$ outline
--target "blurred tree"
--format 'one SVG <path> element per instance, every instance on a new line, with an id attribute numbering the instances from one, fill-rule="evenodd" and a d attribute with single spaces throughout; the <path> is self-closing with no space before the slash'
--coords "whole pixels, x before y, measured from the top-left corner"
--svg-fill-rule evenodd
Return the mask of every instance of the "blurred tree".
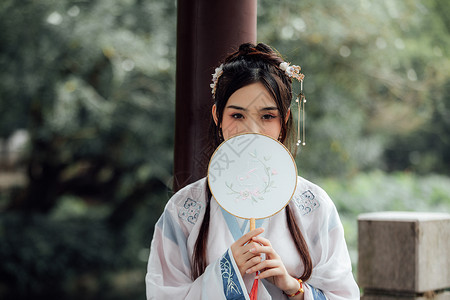
<path id="1" fill-rule="evenodd" d="M 175 6 L 161 2 L 146 3 L 142 1 L 61 1 L 57 3 L 53 1 L 4 1 L 1 6 L 0 26 L 2 33 L 0 64 L 2 71 L 0 75 L 0 137 L 8 137 L 16 128 L 27 128 L 31 133 L 30 148 L 27 160 L 29 183 L 25 190 L 12 199 L 9 207 L 13 209 L 49 212 L 62 194 L 70 194 L 118 204 L 123 211 L 125 202 L 132 203 L 136 196 L 164 186 L 171 171 L 174 92 L 174 68 Z M 166 28 L 160 28 L 159 24 L 168 24 Z"/>
<path id="2" fill-rule="evenodd" d="M 417 128 L 402 135 L 396 135 L 386 147 L 385 158 L 389 171 L 406 169 L 422 174 L 437 172 L 449 175 L 450 173 L 450 76 L 448 71 L 450 67 L 450 9 L 446 1 L 427 2 L 427 6 L 423 8 L 423 12 L 426 17 L 426 21 L 421 23 L 421 27 L 416 29 L 416 33 L 423 29 L 427 34 L 419 41 L 414 39 L 414 32 L 409 38 L 417 44 L 410 63 L 418 69 L 422 75 L 418 79 L 425 82 L 424 89 L 427 98 L 418 109 L 417 115 L 424 115 L 423 110 L 428 112 L 426 120 Z"/>
<path id="3" fill-rule="evenodd" d="M 449 164 L 442 165 L 442 159 L 448 156 L 450 144 L 443 136 L 436 140 L 433 128 L 440 127 L 440 136 L 449 130 L 448 117 L 448 93 L 443 88 L 450 80 L 448 71 L 450 63 L 448 50 L 450 42 L 448 9 L 444 1 L 387 1 L 353 0 L 337 2 L 322 0 L 311 2 L 287 0 L 278 2 L 276 7 L 266 0 L 260 0 L 259 5 L 259 39 L 273 45 L 291 61 L 301 65 L 306 75 L 305 88 L 307 99 L 307 138 L 309 142 L 302 155 L 298 156 L 300 171 L 315 175 L 349 175 L 361 170 L 381 168 L 391 171 L 397 169 L 408 169 L 416 163 L 415 156 L 437 157 L 432 160 L 424 158 L 428 167 L 424 170 L 450 174 Z"/>
<path id="4" fill-rule="evenodd" d="M 138 258 L 139 251 L 148 247 L 154 225 L 167 199 L 167 185 L 172 171 L 174 100 L 176 13 L 175 2 L 106 0 L 90 1 L 19 1 L 5 0 L 0 5 L 0 137 L 5 139 L 18 129 L 26 129 L 30 135 L 27 154 L 23 159 L 27 168 L 28 184 L 7 192 L 7 198 L 1 197 L 0 232 L 0 257 L 9 263 L 0 265 L 0 297 L 28 298 L 32 296 L 67 297 L 67 293 L 86 299 L 85 295 L 74 292 L 84 289 L 76 283 L 87 276 L 89 285 L 97 286 L 90 293 L 98 298 L 101 280 L 115 280 L 106 274 L 112 269 L 142 268 L 142 258 Z M 143 206 L 147 209 L 138 222 L 133 219 Z M 142 285 L 143 274 L 139 273 L 138 285 Z M 103 299 L 111 296 L 106 293 L 102 293 Z M 48 274 L 48 281 L 41 279 Z"/>

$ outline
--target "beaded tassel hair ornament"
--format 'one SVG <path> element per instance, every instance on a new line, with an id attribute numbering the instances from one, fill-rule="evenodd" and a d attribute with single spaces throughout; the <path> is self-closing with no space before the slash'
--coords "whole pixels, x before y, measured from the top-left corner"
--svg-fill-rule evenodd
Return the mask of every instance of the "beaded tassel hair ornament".
<path id="1" fill-rule="evenodd" d="M 297 122 L 297 146 L 303 145 L 304 146 L 306 145 L 305 132 L 305 106 L 306 100 L 305 96 L 303 92 L 303 82 L 305 75 L 300 72 L 302 67 L 295 65 L 291 65 L 287 62 L 281 62 L 279 67 L 288 77 L 296 79 L 300 82 L 300 92 L 297 96 L 295 101 L 297 104 L 298 111 Z M 215 68 L 215 73 L 213 74 L 211 86 L 213 98 L 215 98 L 215 94 L 218 80 L 223 73 L 223 63 L 219 67 Z"/>
<path id="2" fill-rule="evenodd" d="M 296 65 L 291 65 L 287 62 L 282 62 L 279 66 L 281 70 L 285 71 L 286 75 L 291 78 L 297 79 L 300 83 L 300 92 L 297 96 L 295 101 L 297 104 L 298 109 L 297 128 L 297 141 L 296 145 L 299 146 L 301 145 L 306 146 L 305 125 L 305 106 L 306 100 L 305 96 L 303 92 L 303 82 L 305 75 L 300 73 L 301 67 Z"/>

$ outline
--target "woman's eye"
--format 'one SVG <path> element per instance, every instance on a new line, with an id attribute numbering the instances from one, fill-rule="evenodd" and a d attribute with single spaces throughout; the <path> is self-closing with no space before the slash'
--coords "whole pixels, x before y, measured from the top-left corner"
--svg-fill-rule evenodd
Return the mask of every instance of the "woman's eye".
<path id="1" fill-rule="evenodd" d="M 262 119 L 267 120 L 273 119 L 277 117 L 275 115 L 267 114 L 266 114 L 262 116 Z"/>
<path id="2" fill-rule="evenodd" d="M 234 113 L 236 114 L 232 114 L 232 118 L 236 119 L 240 119 L 243 118 L 243 115 L 239 113 Z"/>

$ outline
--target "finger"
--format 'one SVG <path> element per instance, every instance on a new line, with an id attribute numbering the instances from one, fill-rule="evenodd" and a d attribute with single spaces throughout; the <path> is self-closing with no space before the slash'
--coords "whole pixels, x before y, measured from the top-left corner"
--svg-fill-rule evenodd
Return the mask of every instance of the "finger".
<path id="1" fill-rule="evenodd" d="M 243 264 L 242 269 L 243 271 L 247 271 L 254 268 L 256 266 L 261 263 L 262 259 L 261 257 L 257 256 L 255 256 Z M 247 273 L 251 273 L 253 272 L 249 272 Z M 256 272 L 255 270 L 254 272 Z"/>
<path id="2" fill-rule="evenodd" d="M 241 246 L 237 245 L 232 246 L 232 251 L 235 256 L 245 256 L 249 257 L 258 256 L 260 255 L 256 253 L 253 253 L 255 248 L 260 245 L 253 242 L 251 242 L 247 244 Z"/>
<path id="3" fill-rule="evenodd" d="M 261 245 L 252 241 L 250 241 L 250 242 L 246 244 L 243 247 L 242 245 L 242 250 L 245 252 L 255 252 L 256 249 L 263 246 L 261 246 Z"/>
<path id="4" fill-rule="evenodd" d="M 248 261 L 254 257 L 260 257 L 260 254 L 251 252 L 249 251 L 257 246 L 257 244 L 252 242 L 243 246 L 238 246 L 232 247 L 232 252 L 235 259 L 236 263 L 239 267 L 240 268 Z"/>
<path id="5" fill-rule="evenodd" d="M 237 240 L 236 243 L 240 244 L 238 245 L 243 245 L 245 244 L 254 237 L 255 237 L 265 231 L 264 230 L 263 228 L 257 228 L 251 231 L 250 231 Z"/>
<path id="6" fill-rule="evenodd" d="M 255 265 L 248 269 L 247 269 L 246 273 L 253 273 L 259 271 L 265 272 L 263 271 L 266 269 L 280 269 L 280 271 L 281 273 L 283 269 L 282 264 L 280 260 L 265 260 Z"/>
<path id="7" fill-rule="evenodd" d="M 284 274 L 282 270 L 278 268 L 274 268 L 270 269 L 267 269 L 263 271 L 258 275 L 257 276 L 258 279 L 262 279 L 277 276 L 282 275 Z"/>
<path id="8" fill-rule="evenodd" d="M 266 257 L 272 259 L 272 260 L 276 259 L 275 260 L 280 258 L 279 256 L 271 246 L 265 246 L 257 245 L 255 246 L 249 250 L 249 252 L 255 255 L 267 254 L 266 255 Z"/>
<path id="9" fill-rule="evenodd" d="M 259 254 L 255 254 L 248 251 L 247 252 L 239 255 L 236 255 L 235 260 L 237 265 L 240 266 L 244 265 L 246 263 L 252 259 L 257 257 L 261 259 L 261 257 Z"/>
<path id="10" fill-rule="evenodd" d="M 253 239 L 252 240 L 257 243 L 261 244 L 265 246 L 272 246 L 269 240 L 260 236 L 255 236 L 251 238 Z"/>
<path id="11" fill-rule="evenodd" d="M 235 257 L 238 256 L 240 256 L 246 253 L 256 245 L 258 245 L 256 243 L 247 241 L 246 243 L 241 243 L 243 242 L 239 239 L 234 243 L 230 246 L 232 252 Z"/>

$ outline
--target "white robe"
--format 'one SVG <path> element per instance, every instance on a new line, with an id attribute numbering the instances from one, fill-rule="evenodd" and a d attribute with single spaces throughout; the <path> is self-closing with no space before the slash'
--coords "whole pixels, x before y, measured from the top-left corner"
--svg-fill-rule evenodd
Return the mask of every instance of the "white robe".
<path id="1" fill-rule="evenodd" d="M 208 265 L 204 273 L 194 281 L 191 278 L 191 263 L 193 250 L 205 212 L 206 204 L 206 179 L 201 179 L 177 192 L 168 202 L 162 215 L 156 225 L 151 247 L 146 278 L 147 299 L 249 299 L 248 295 L 253 283 L 255 274 L 248 274 L 241 276 L 229 247 L 237 239 L 249 230 L 247 221 L 241 229 L 235 217 L 224 211 L 213 198 L 211 200 L 209 234 L 206 247 Z M 334 204 L 326 193 L 318 186 L 304 179 L 299 176 L 296 191 L 289 205 L 293 212 L 310 251 L 313 267 L 312 276 L 304 283 L 305 299 L 360 299 L 359 289 L 352 275 L 351 263 L 344 237 L 344 231 Z M 262 227 L 266 230 L 261 235 L 270 241 L 274 249 L 280 256 L 289 274 L 297 278 L 303 273 L 304 267 L 287 226 L 285 209 L 270 218 L 257 221 L 256 227 Z M 266 280 L 260 280 L 257 299 L 289 299 L 282 291 Z"/>

